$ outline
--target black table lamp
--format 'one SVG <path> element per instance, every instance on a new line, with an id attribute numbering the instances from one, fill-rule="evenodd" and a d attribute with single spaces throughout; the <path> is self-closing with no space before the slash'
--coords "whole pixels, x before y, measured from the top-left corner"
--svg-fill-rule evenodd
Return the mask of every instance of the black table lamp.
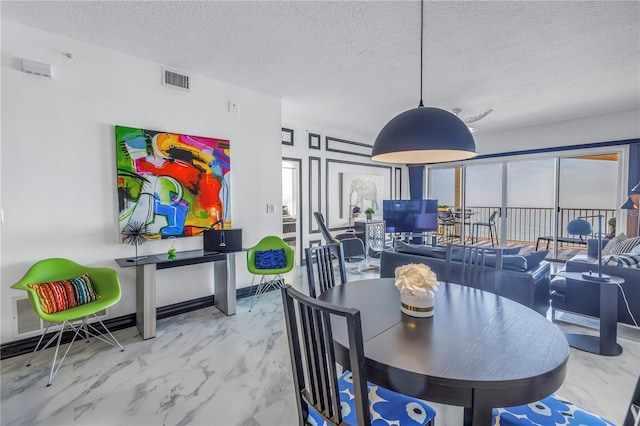
<path id="1" fill-rule="evenodd" d="M 598 266 L 597 275 L 591 271 L 582 273 L 582 278 L 589 281 L 602 282 L 606 282 L 610 280 L 610 276 L 602 274 L 601 268 L 602 266 L 602 221 L 603 215 L 595 215 L 591 216 L 583 216 L 568 223 L 567 230 L 568 234 L 581 235 L 587 235 L 591 234 L 592 228 L 591 223 L 584 219 L 589 218 L 598 218 L 598 226 L 599 224 L 598 233 Z"/>

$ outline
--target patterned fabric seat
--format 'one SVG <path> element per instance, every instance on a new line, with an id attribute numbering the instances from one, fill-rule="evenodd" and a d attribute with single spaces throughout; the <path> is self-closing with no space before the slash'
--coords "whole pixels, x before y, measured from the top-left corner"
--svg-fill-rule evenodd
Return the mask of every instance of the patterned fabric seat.
<path id="1" fill-rule="evenodd" d="M 433 424 L 436 413 L 431 407 L 421 400 L 397 393 L 367 382 L 372 426 L 379 426 L 393 424 L 405 426 L 409 425 L 413 426 Z M 352 381 L 351 372 L 345 371 L 338 379 L 338 386 L 340 394 L 341 410 L 343 421 L 350 425 L 357 425 L 354 403 L 355 399 Z M 314 426 L 324 426 L 328 425 L 310 405 L 308 423 Z"/>
<path id="2" fill-rule="evenodd" d="M 580 426 L 616 426 L 611 422 L 585 410 L 568 401 L 559 398 L 552 394 L 551 396 L 530 404 L 513 407 L 501 408 L 493 410 L 493 426 L 553 426 L 557 425 Z"/>

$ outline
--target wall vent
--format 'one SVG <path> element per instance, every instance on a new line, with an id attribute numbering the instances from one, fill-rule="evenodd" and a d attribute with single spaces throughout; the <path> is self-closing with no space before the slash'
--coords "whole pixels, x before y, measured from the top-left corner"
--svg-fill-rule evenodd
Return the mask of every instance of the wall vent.
<path id="1" fill-rule="evenodd" d="M 163 67 L 162 70 L 162 83 L 163 85 L 187 91 L 190 91 L 191 87 L 190 82 L 190 75 L 183 72 Z"/>
<path id="2" fill-rule="evenodd" d="M 13 307 L 14 333 L 15 337 L 24 338 L 41 335 L 47 325 L 35 312 L 31 307 L 28 298 L 13 297 Z M 105 309 L 96 313 L 103 321 L 107 315 L 107 310 Z M 56 331 L 60 328 L 60 324 L 54 324 L 49 329 L 50 332 Z M 91 323 L 95 321 L 95 318 L 89 321 Z"/>

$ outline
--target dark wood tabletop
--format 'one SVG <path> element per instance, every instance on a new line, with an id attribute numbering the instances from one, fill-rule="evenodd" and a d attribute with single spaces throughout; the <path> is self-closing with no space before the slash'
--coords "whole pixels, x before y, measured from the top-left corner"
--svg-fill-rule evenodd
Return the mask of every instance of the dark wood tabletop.
<path id="1" fill-rule="evenodd" d="M 435 295 L 435 315 L 430 318 L 415 318 L 402 313 L 400 309 L 400 296 L 391 279 L 371 279 L 351 282 L 335 287 L 320 295 L 319 299 L 338 305 L 357 308 L 361 312 L 365 354 L 369 381 L 393 390 L 429 401 L 465 407 L 464 424 L 491 426 L 491 408 L 525 404 L 544 398 L 560 387 L 566 375 L 569 348 L 566 338 L 556 326 L 534 311 L 513 301 L 491 293 L 455 284 L 441 284 Z M 338 361 L 348 369 L 348 351 L 345 327 L 338 322 L 332 327 Z"/>

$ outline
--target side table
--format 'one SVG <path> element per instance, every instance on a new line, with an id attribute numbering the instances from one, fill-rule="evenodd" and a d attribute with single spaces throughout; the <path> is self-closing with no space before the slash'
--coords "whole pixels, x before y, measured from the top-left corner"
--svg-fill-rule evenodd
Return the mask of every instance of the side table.
<path id="1" fill-rule="evenodd" d="M 385 220 L 373 220 L 371 221 L 355 221 L 354 226 L 356 233 L 364 232 L 364 240 L 365 250 L 378 248 L 379 249 L 384 247 L 385 239 Z"/>
<path id="2" fill-rule="evenodd" d="M 611 276 L 609 281 L 603 282 L 598 282 L 584 279 L 581 272 L 561 272 L 557 275 L 569 280 L 579 281 L 587 285 L 600 285 L 600 315 L 599 336 L 594 336 L 581 334 L 565 333 L 570 346 L 585 351 L 596 354 L 608 356 L 616 356 L 622 354 L 622 348 L 617 342 L 617 338 L 618 284 L 622 284 L 625 280 L 619 277 Z"/>

